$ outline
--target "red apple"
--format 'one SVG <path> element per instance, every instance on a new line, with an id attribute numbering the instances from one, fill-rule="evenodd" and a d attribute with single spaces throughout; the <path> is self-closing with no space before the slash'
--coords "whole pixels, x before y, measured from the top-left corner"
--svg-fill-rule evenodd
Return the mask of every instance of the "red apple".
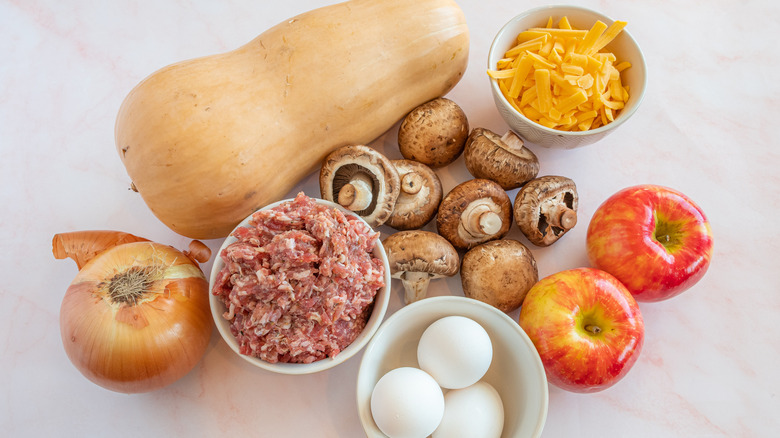
<path id="1" fill-rule="evenodd" d="M 524 300 L 519 317 L 519 324 L 529 336 L 541 357 L 549 382 L 561 388 L 574 392 L 587 393 L 601 391 L 613 385 L 626 375 L 638 358 L 644 339 L 644 323 L 637 303 L 625 287 L 613 276 L 603 271 L 591 268 L 581 268 L 563 271 L 549 276 L 541 280 L 531 288 Z"/>
<path id="2" fill-rule="evenodd" d="M 598 208 L 591 219 L 587 233 L 587 253 L 592 266 L 610 273 L 621 281 L 639 302 L 652 302 L 667 299 L 679 294 L 691 287 L 703 277 L 709 266 L 713 248 L 713 238 L 709 222 L 700 208 L 684 194 L 672 189 L 655 185 L 641 185 L 623 189 L 610 197 Z"/>

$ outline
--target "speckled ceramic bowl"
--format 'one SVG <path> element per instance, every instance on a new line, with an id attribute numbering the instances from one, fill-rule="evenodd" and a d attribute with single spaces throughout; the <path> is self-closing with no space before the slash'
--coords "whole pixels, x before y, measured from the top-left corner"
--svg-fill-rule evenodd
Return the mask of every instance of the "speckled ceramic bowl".
<path id="1" fill-rule="evenodd" d="M 387 256 L 382 245 L 380 241 L 375 246 L 373 254 L 383 261 L 385 274 L 384 278 L 385 286 L 379 290 L 375 298 L 372 313 L 362 333 L 347 347 L 334 357 L 320 360 L 309 364 L 287 363 L 270 363 L 266 361 L 239 353 L 239 345 L 237 340 L 231 333 L 228 321 L 222 316 L 227 309 L 220 299 L 210 293 L 210 305 L 213 319 L 220 334 L 229 347 L 241 358 L 258 367 L 266 370 L 282 374 L 308 374 L 326 370 L 345 362 L 365 347 L 381 324 L 387 311 L 389 303 L 391 279 Z M 210 276 L 210 292 L 214 286 L 218 273 L 224 268 L 224 263 L 220 255 L 224 248 L 238 240 L 230 234 L 217 252 Z M 317 203 L 341 210 L 346 214 L 356 217 L 365 223 L 359 216 L 335 203 L 320 199 L 314 199 Z M 273 208 L 283 203 L 293 201 L 288 199 L 268 205 L 260 210 L 265 210 Z M 242 227 L 248 225 L 251 215 L 236 227 Z"/>
<path id="2" fill-rule="evenodd" d="M 370 405 L 371 395 L 376 384 L 387 372 L 400 367 L 418 367 L 417 348 L 419 340 L 425 330 L 434 322 L 444 317 L 454 315 L 470 318 L 480 324 L 487 332 L 491 339 L 493 354 L 491 365 L 482 380 L 488 383 L 498 391 L 503 403 L 504 417 L 502 438 L 535 438 L 540 437 L 546 420 L 548 407 L 548 385 L 544 368 L 536 348 L 517 322 L 496 308 L 480 301 L 459 296 L 439 296 L 424 299 L 405 306 L 390 316 L 381 327 L 364 351 L 358 374 L 356 392 L 359 417 L 368 438 L 386 438 L 373 420 Z"/>
<path id="3" fill-rule="evenodd" d="M 592 130 L 570 132 L 557 130 L 543 126 L 527 118 L 513 107 L 502 93 L 496 80 L 491 79 L 491 89 L 497 109 L 508 125 L 525 140 L 531 143 L 550 148 L 570 149 L 591 144 L 600 140 L 623 124 L 636 112 L 644 97 L 647 81 L 647 70 L 642 51 L 628 30 L 632 24 L 628 23 L 626 27 L 605 49 L 614 53 L 619 61 L 628 61 L 633 65 L 621 73 L 621 78 L 624 84 L 630 86 L 629 100 L 612 122 Z M 558 5 L 540 7 L 526 11 L 513 18 L 501 28 L 491 44 L 488 59 L 488 69 L 495 70 L 498 62 L 514 44 L 519 33 L 533 27 L 544 27 L 550 16 L 555 24 L 565 15 L 574 28 L 588 30 L 598 19 L 610 26 L 614 20 L 601 13 L 578 6 Z"/>

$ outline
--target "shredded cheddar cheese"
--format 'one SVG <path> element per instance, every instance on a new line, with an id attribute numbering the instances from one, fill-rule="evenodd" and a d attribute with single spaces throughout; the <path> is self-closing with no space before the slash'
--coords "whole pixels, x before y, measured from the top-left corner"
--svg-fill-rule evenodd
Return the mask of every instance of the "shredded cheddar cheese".
<path id="1" fill-rule="evenodd" d="M 629 88 L 622 83 L 620 73 L 632 65 L 627 61 L 617 62 L 614 53 L 601 51 L 626 27 L 626 22 L 618 21 L 609 26 L 599 20 L 588 30 L 574 29 L 565 15 L 554 28 L 553 18 L 549 17 L 545 26 L 527 29 L 518 35 L 514 46 L 507 51 L 495 68 L 487 71 L 488 75 L 498 82 L 499 88 L 513 107 L 530 119 L 544 126 L 560 130 L 590 130 L 611 122 L 629 99 Z"/>

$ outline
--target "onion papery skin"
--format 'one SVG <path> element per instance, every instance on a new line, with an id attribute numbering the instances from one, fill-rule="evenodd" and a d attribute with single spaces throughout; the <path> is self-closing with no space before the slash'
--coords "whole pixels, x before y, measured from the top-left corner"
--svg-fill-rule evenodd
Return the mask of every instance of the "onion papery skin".
<path id="1" fill-rule="evenodd" d="M 101 252 L 82 267 L 67 290 L 61 306 L 60 319 L 61 336 L 67 356 L 79 371 L 91 381 L 109 390 L 124 393 L 138 393 L 154 391 L 173 383 L 191 371 L 202 358 L 208 345 L 212 328 L 208 299 L 208 283 L 201 269 L 186 255 L 171 247 L 151 242 L 138 242 L 120 245 Z M 153 269 L 155 273 L 145 284 L 144 293 L 134 301 L 118 302 L 110 297 L 108 284 L 111 279 L 129 269 Z"/>

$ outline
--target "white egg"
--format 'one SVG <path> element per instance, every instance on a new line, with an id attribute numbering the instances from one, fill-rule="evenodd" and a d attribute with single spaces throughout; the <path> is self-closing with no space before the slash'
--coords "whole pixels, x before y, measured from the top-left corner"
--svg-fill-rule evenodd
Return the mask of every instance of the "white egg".
<path id="1" fill-rule="evenodd" d="M 418 344 L 417 357 L 420 368 L 430 374 L 443 388 L 454 389 L 464 388 L 477 382 L 484 376 L 491 364 L 493 352 L 491 340 L 488 334 L 483 327 L 472 319 L 460 316 L 449 316 L 440 319 L 431 324 L 423 333 Z"/>
<path id="2" fill-rule="evenodd" d="M 390 438 L 423 438 L 429 436 L 438 426 L 442 418 L 444 410 L 444 398 L 442 390 L 434 379 L 428 374 L 420 369 L 409 367 L 401 367 L 393 370 L 382 376 L 373 389 L 370 405 L 373 418 L 378 428 Z"/>
<path id="3" fill-rule="evenodd" d="M 432 438 L 500 438 L 503 429 L 504 419 L 504 412 L 501 398 L 497 391 L 488 383 L 481 381 L 469 387 L 449 391 L 444 397 L 445 401 L 445 408 L 444 415 L 439 426 L 432 434 Z"/>

